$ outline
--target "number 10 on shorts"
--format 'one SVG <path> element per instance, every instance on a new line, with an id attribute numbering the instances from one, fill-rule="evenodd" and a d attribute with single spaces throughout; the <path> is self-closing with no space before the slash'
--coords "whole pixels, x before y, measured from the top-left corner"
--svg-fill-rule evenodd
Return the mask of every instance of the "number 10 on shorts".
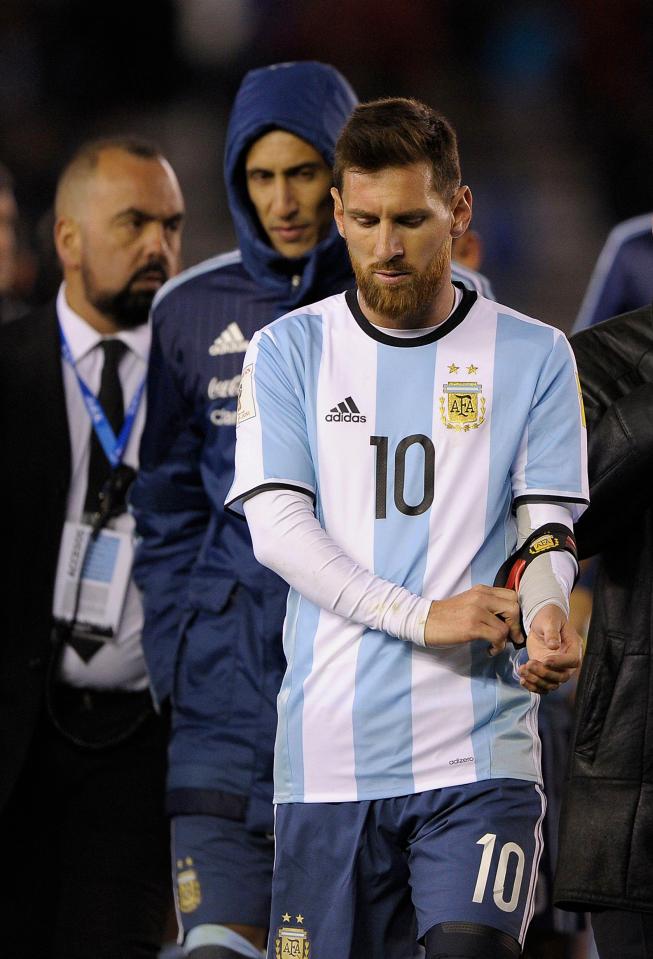
<path id="1" fill-rule="evenodd" d="M 524 852 L 518 844 L 513 842 L 507 842 L 501 848 L 498 859 L 492 890 L 495 905 L 504 912 L 512 912 L 516 909 L 519 899 L 524 873 L 525 857 Z M 497 835 L 488 833 L 476 842 L 483 847 L 478 874 L 473 896 L 473 902 L 480 903 L 484 901 L 489 876 L 493 865 L 494 853 Z M 516 856 L 515 871 L 509 898 L 506 898 L 505 884 L 511 856 Z"/>

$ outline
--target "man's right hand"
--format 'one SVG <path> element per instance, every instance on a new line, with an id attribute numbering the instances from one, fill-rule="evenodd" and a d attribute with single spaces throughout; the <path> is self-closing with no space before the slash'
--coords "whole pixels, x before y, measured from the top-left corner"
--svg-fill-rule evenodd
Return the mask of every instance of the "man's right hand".
<path id="1" fill-rule="evenodd" d="M 468 590 L 446 600 L 432 601 L 425 627 L 425 643 L 427 647 L 436 647 L 462 644 L 476 640 L 483 640 L 489 644 L 488 653 L 494 656 L 504 649 L 509 638 L 518 645 L 523 642 L 520 624 L 520 610 L 516 592 L 509 589 L 477 585 Z"/>

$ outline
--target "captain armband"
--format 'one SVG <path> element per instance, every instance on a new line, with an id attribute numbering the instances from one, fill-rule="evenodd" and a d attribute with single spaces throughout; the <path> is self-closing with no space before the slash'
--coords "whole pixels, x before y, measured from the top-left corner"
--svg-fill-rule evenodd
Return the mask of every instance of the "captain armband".
<path id="1" fill-rule="evenodd" d="M 518 593 L 525 572 L 529 565 L 537 558 L 553 552 L 565 552 L 571 554 L 576 568 L 573 586 L 578 576 L 578 558 L 576 542 L 572 532 L 566 524 L 551 523 L 538 528 L 525 540 L 521 547 L 511 554 L 498 570 L 493 583 L 494 587 L 501 587 L 514 590 Z M 525 636 L 523 617 L 521 620 L 522 632 Z"/>

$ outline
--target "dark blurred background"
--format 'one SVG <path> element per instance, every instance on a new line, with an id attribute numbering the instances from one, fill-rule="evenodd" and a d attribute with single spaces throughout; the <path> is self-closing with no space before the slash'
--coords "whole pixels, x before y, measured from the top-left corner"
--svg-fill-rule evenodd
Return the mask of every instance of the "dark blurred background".
<path id="1" fill-rule="evenodd" d="M 48 295 L 56 278 L 49 251 L 50 205 L 58 171 L 76 145 L 88 136 L 132 132 L 155 139 L 175 166 L 187 199 L 186 266 L 227 249 L 234 243 L 221 179 L 224 130 L 233 96 L 246 69 L 285 59 L 320 59 L 338 66 L 364 100 L 383 95 L 415 95 L 448 114 L 459 132 L 465 179 L 475 195 L 474 225 L 485 242 L 484 272 L 491 278 L 498 299 L 568 331 L 576 314 L 595 259 L 609 228 L 618 220 L 653 209 L 653 3 L 636 0 L 522 0 L 516 3 L 481 0 L 164 0 L 112 0 L 108 5 L 81 0 L 0 0 L 0 159 L 13 171 L 22 223 L 18 295 L 34 303 Z"/>

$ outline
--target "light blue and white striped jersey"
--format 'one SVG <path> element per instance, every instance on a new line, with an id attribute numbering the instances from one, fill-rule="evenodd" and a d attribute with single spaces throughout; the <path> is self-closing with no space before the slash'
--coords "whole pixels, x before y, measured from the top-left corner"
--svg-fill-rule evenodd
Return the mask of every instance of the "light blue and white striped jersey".
<path id="1" fill-rule="evenodd" d="M 235 477 L 228 505 L 242 512 L 242 501 L 264 489 L 293 488 L 315 497 L 316 516 L 329 535 L 356 561 L 374 573 L 432 600 L 447 598 L 480 583 L 489 584 L 516 543 L 515 502 L 566 502 L 577 517 L 587 501 L 585 434 L 577 377 L 571 348 L 561 332 L 466 290 L 455 312 L 435 330 L 415 338 L 394 338 L 366 321 L 353 290 L 290 313 L 255 334 L 246 356 L 240 401 Z M 327 612 L 290 589 L 284 633 L 287 670 L 278 700 L 279 720 L 275 756 L 275 801 L 280 802 L 350 801 L 395 796 L 487 778 L 512 777 L 540 782 L 537 698 L 519 686 L 514 648 L 489 658 L 484 642 L 437 649 L 419 647 Z"/>

